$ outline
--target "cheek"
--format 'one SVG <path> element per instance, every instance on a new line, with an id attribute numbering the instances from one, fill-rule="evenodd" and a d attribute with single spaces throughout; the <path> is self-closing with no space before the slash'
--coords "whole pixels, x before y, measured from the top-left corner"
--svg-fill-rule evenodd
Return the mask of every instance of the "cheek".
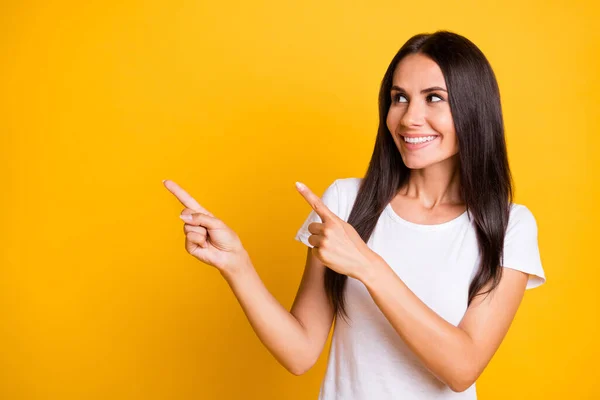
<path id="1" fill-rule="evenodd" d="M 389 130 L 393 134 L 396 129 L 398 120 L 394 112 L 390 110 L 388 113 L 386 120 L 386 123 Z"/>
<path id="2" fill-rule="evenodd" d="M 452 116 L 449 109 L 442 109 L 432 115 L 432 119 L 434 120 L 436 125 L 439 127 L 440 131 L 445 132 L 450 132 L 454 131 L 454 125 Z"/>
<path id="3" fill-rule="evenodd" d="M 454 131 L 453 127 L 452 127 L 445 131 L 447 132 L 444 136 L 444 143 L 443 145 L 445 150 L 451 153 L 452 155 L 457 153 L 459 148 L 458 145 L 458 140 L 457 136 Z"/>
<path id="4" fill-rule="evenodd" d="M 450 141 L 455 141 L 455 130 L 453 120 L 450 114 L 445 113 L 440 115 L 435 118 L 435 126 L 433 126 L 434 129 L 443 135 L 445 139 L 450 139 Z"/>
<path id="5" fill-rule="evenodd" d="M 388 115 L 386 119 L 385 120 L 386 125 L 387 123 L 388 128 L 391 133 L 394 133 L 394 129 L 396 128 L 396 124 L 394 124 L 394 117 L 392 113 L 393 112 L 388 112 Z"/>

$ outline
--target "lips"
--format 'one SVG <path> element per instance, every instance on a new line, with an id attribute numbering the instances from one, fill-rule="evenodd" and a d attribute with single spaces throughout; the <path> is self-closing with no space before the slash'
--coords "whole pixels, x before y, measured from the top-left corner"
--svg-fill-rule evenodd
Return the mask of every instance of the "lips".
<path id="1" fill-rule="evenodd" d="M 410 138 L 415 138 L 431 136 L 439 136 L 438 134 L 428 133 L 403 133 L 405 134 L 400 134 L 400 136 Z"/>
<path id="2" fill-rule="evenodd" d="M 437 141 L 439 137 L 439 135 L 428 135 L 424 134 L 426 135 L 406 135 L 406 137 L 412 138 L 423 137 L 434 136 L 434 139 L 421 143 L 409 143 L 404 140 L 404 137 L 401 136 L 401 141 L 404 147 L 409 150 L 417 150 L 425 147 Z"/>

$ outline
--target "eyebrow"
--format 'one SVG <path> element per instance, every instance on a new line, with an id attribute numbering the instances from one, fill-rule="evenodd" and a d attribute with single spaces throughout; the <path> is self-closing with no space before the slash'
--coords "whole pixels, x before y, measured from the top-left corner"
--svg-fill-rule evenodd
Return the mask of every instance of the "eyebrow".
<path id="1" fill-rule="evenodd" d="M 436 90 L 440 90 L 446 92 L 447 92 L 447 90 L 443 88 L 436 86 L 434 87 L 432 87 L 421 90 L 420 94 L 421 93 L 426 93 L 431 92 Z M 398 86 L 394 85 L 393 85 L 391 89 L 391 91 L 395 91 L 394 90 L 398 91 L 407 92 L 402 88 Z"/>

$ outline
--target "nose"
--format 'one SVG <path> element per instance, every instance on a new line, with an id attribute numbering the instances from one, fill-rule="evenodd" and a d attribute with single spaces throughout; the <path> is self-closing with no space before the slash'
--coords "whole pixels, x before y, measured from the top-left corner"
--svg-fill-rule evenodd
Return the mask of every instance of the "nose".
<path id="1" fill-rule="evenodd" d="M 421 104 L 417 101 L 412 101 L 408 106 L 405 111 L 400 120 L 400 124 L 404 127 L 418 126 L 423 125 L 425 112 Z"/>

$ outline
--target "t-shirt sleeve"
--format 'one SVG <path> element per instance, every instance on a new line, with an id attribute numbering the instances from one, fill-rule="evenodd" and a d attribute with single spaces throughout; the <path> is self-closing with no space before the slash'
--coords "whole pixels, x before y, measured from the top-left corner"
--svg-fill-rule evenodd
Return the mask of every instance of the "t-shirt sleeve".
<path id="1" fill-rule="evenodd" d="M 529 274 L 529 278 L 527 284 L 526 289 L 531 289 L 537 287 L 546 282 L 546 278 L 544 272 L 541 262 L 538 244 L 538 233 L 537 224 L 534 216 L 530 210 L 524 205 L 513 205 L 511 212 L 505 237 L 504 250 L 504 258 L 503 267 L 509 268 L 521 271 Z"/>
<path id="2" fill-rule="evenodd" d="M 324 192 L 321 198 L 325 205 L 335 214 L 339 216 L 339 190 L 337 184 L 337 180 L 335 180 Z M 323 222 L 313 209 L 305 220 L 303 224 L 297 232 L 295 239 L 312 248 L 313 246 L 308 241 L 308 239 L 311 234 L 308 230 L 308 225 L 313 222 Z M 306 203 L 309 208 L 310 206 Z"/>

